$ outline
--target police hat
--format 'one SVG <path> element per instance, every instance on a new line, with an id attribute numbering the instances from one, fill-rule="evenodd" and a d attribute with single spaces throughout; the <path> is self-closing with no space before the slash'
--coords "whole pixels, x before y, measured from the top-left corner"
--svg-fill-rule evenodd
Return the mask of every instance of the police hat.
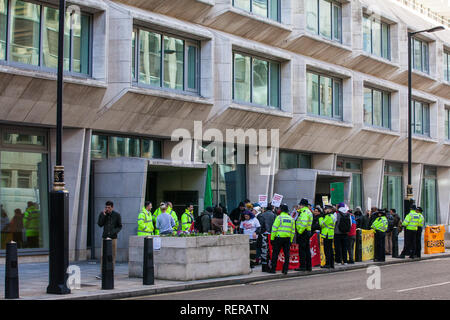
<path id="1" fill-rule="evenodd" d="M 282 212 L 289 212 L 289 209 L 287 204 L 285 203 L 284 203 L 280 205 L 280 208 Z"/>
<path id="2" fill-rule="evenodd" d="M 303 198 L 303 200 L 302 198 L 300 202 L 299 205 L 308 206 L 309 204 L 307 199 Z"/>

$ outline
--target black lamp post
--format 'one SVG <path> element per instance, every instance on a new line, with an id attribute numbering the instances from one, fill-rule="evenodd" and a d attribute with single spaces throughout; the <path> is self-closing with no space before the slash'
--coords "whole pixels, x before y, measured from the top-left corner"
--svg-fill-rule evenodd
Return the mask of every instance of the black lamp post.
<path id="1" fill-rule="evenodd" d="M 69 262 L 68 255 L 69 214 L 68 210 L 69 200 L 69 192 L 65 189 L 64 176 L 64 168 L 62 165 L 62 120 L 63 98 L 63 75 L 64 35 L 65 13 L 65 0 L 59 0 L 59 23 L 58 46 L 57 94 L 57 116 L 56 123 L 57 127 L 56 134 L 56 164 L 54 168 L 54 177 L 53 188 L 50 194 L 49 229 L 49 284 L 47 288 L 47 293 L 56 294 L 67 294 L 71 291 L 67 286 L 67 270 Z"/>
<path id="2" fill-rule="evenodd" d="M 417 34 L 425 32 L 430 33 L 446 29 L 442 26 L 438 26 L 433 28 L 414 32 L 408 32 L 408 175 L 407 194 L 404 203 L 404 207 L 405 215 L 408 214 L 413 203 L 413 198 L 412 175 L 412 37 Z"/>

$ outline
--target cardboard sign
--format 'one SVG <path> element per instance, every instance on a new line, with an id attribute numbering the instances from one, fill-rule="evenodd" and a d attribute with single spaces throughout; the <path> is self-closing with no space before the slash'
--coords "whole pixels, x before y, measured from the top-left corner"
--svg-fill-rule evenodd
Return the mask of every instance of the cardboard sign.
<path id="1" fill-rule="evenodd" d="M 425 228 L 424 241 L 424 253 L 426 254 L 445 253 L 445 229 L 444 225 L 437 225 L 435 226 L 428 226 Z"/>
<path id="2" fill-rule="evenodd" d="M 258 202 L 260 206 L 260 207 L 265 208 L 267 207 L 267 197 L 268 199 L 267 195 L 259 195 L 258 198 Z"/>
<path id="3" fill-rule="evenodd" d="M 322 198 L 323 208 L 325 205 L 329 205 L 329 203 L 328 196 L 322 196 Z"/>
<path id="4" fill-rule="evenodd" d="M 374 249 L 375 235 L 375 231 L 373 230 L 362 230 L 362 261 L 374 260 Z"/>
<path id="5" fill-rule="evenodd" d="M 277 194 L 275 193 L 272 200 L 272 206 L 276 207 L 280 207 L 282 199 L 283 199 L 283 195 Z"/>

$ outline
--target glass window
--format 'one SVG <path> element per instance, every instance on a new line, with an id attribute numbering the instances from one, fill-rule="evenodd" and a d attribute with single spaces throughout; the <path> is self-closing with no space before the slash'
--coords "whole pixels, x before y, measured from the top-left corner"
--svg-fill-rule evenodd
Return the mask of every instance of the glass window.
<path id="1" fill-rule="evenodd" d="M 45 146 L 45 142 L 46 138 L 44 135 L 32 135 L 28 134 L 10 133 L 4 133 L 3 138 L 3 143 L 6 144 L 20 145 L 37 146 Z"/>
<path id="2" fill-rule="evenodd" d="M 444 56 L 443 54 L 444 60 L 444 65 L 443 63 L 444 69 L 444 80 L 450 82 L 450 53 L 445 51 L 444 52 Z"/>
<path id="3" fill-rule="evenodd" d="M 250 11 L 251 9 L 251 1 L 253 0 L 234 0 L 234 6 L 238 7 L 239 8 L 243 9 L 247 11 Z"/>
<path id="4" fill-rule="evenodd" d="M 350 208 L 363 207 L 362 180 L 362 174 L 358 173 L 352 173 L 352 185 L 350 197 Z"/>
<path id="5" fill-rule="evenodd" d="M 308 113 L 322 116 L 332 118 L 342 119 L 342 83 L 340 80 L 310 72 L 307 72 L 307 95 L 308 105 L 307 107 Z"/>
<path id="6" fill-rule="evenodd" d="M 92 135 L 91 142 L 91 158 L 96 159 L 106 159 L 107 157 L 107 148 L 108 138 L 107 136 L 99 135 Z"/>
<path id="7" fill-rule="evenodd" d="M 412 55 L 413 69 L 423 72 L 428 73 L 429 71 L 428 45 L 426 42 L 413 38 L 412 41 L 413 41 L 412 46 Z"/>
<path id="8" fill-rule="evenodd" d="M 1 250 L 5 249 L 6 242 L 15 241 L 19 249 L 26 248 L 32 249 L 43 248 L 48 248 L 48 165 L 47 154 L 43 153 L 20 152 L 0 151 L 0 166 L 2 174 L 2 182 L 0 189 L 2 223 L 7 225 L 7 229 L 2 225 L 1 242 Z"/>
<path id="9" fill-rule="evenodd" d="M 390 35 L 389 37 L 390 30 L 389 25 L 378 20 L 374 18 L 363 17 L 363 47 L 364 51 L 368 52 L 375 55 L 386 59 L 390 59 Z"/>
<path id="10" fill-rule="evenodd" d="M 43 18 L 43 22 L 44 26 L 43 31 L 43 66 L 50 68 L 57 69 L 58 65 L 58 45 L 59 23 L 59 10 L 54 8 L 44 7 Z M 66 20 L 64 42 L 64 70 L 70 70 L 70 23 L 68 26 L 67 19 L 71 18 L 67 15 Z"/>
<path id="11" fill-rule="evenodd" d="M 109 137 L 108 146 L 108 158 L 123 157 L 140 157 L 140 143 L 139 139 L 134 138 L 120 137 Z"/>
<path id="12" fill-rule="evenodd" d="M 395 209 L 397 213 L 403 212 L 403 200 L 402 189 L 403 179 L 401 175 L 387 175 L 385 172 L 383 187 L 383 199 L 382 203 L 383 207 L 389 210 L 391 209 Z"/>
<path id="13" fill-rule="evenodd" d="M 445 109 L 445 114 L 444 112 L 445 121 L 444 119 L 445 125 L 445 138 L 448 140 L 450 140 L 450 109 Z"/>
<path id="14" fill-rule="evenodd" d="M 187 65 L 188 63 L 187 70 L 187 89 L 196 91 L 197 89 L 197 57 L 198 53 L 196 52 L 198 51 L 197 47 L 192 45 L 188 45 L 187 48 Z"/>
<path id="15" fill-rule="evenodd" d="M 263 17 L 267 17 L 273 20 L 278 21 L 280 20 L 279 16 L 280 8 L 279 9 L 280 4 L 280 0 L 233 0 L 233 5 L 239 8 L 258 15 Z"/>
<path id="16" fill-rule="evenodd" d="M 371 21 L 369 18 L 365 17 L 363 17 L 363 47 L 364 51 L 371 53 L 372 52 L 371 37 Z"/>
<path id="17" fill-rule="evenodd" d="M 298 153 L 285 151 L 280 151 L 279 154 L 280 159 L 279 162 L 279 168 L 282 169 L 287 169 L 300 168 L 311 169 L 311 155 L 307 154 Z"/>
<path id="18" fill-rule="evenodd" d="M 269 18 L 276 21 L 280 21 L 280 0 L 269 0 L 270 6 L 269 14 Z"/>
<path id="19" fill-rule="evenodd" d="M 307 30 L 333 40 L 341 41 L 342 35 L 342 9 L 340 4 L 325 0 L 306 0 L 305 8 L 306 12 L 306 26 Z"/>
<path id="20" fill-rule="evenodd" d="M 142 157 L 145 158 L 154 158 L 158 159 L 162 158 L 161 142 L 159 141 L 152 140 L 148 139 L 143 139 L 142 142 Z"/>
<path id="21" fill-rule="evenodd" d="M 370 88 L 364 87 L 364 122 L 369 125 L 377 127 L 385 128 L 390 129 L 390 93 Z"/>
<path id="22" fill-rule="evenodd" d="M 135 80 L 136 78 L 136 31 L 137 33 L 136 29 L 133 29 L 132 36 L 132 79 Z"/>
<path id="23" fill-rule="evenodd" d="M 390 59 L 390 29 L 389 25 L 385 24 L 386 23 L 381 23 L 382 28 L 381 33 L 382 31 L 381 38 L 381 51 L 382 49 L 381 55 L 383 58 Z"/>
<path id="24" fill-rule="evenodd" d="M 79 15 L 75 13 L 72 18 L 74 22 L 72 26 L 72 71 L 78 73 L 87 74 L 90 72 L 89 70 L 90 30 L 90 17 L 84 14 Z"/>
<path id="25" fill-rule="evenodd" d="M 424 179 L 422 193 L 422 199 L 421 206 L 424 211 L 423 213 L 425 220 L 426 225 L 433 225 L 437 224 L 437 188 L 436 167 L 428 167 L 424 166 Z"/>
<path id="26" fill-rule="evenodd" d="M 252 11 L 256 14 L 267 17 L 268 15 L 268 0 L 253 0 L 252 9 Z"/>
<path id="27" fill-rule="evenodd" d="M 278 63 L 257 58 L 238 53 L 234 53 L 234 67 L 233 74 L 234 78 L 233 95 L 233 99 L 240 102 L 248 102 L 264 106 L 279 108 L 280 102 L 280 66 Z"/>
<path id="28" fill-rule="evenodd" d="M 161 35 L 151 32 L 143 30 L 139 30 L 139 57 L 140 61 L 139 66 L 139 82 L 143 83 L 157 86 L 161 86 Z"/>
<path id="29" fill-rule="evenodd" d="M 5 60 L 6 58 L 6 44 L 7 36 L 6 38 L 7 30 L 7 23 L 8 1 L 6 0 L 0 0 L 0 60 Z"/>
<path id="30" fill-rule="evenodd" d="M 179 90 L 183 90 L 184 61 L 184 41 L 176 38 L 164 36 L 164 86 L 167 88 Z"/>
<path id="31" fill-rule="evenodd" d="M 39 64 L 39 57 L 40 13 L 40 6 L 35 4 L 17 0 L 12 0 L 11 9 L 11 44 L 10 53 L 12 61 L 27 64 L 38 66 Z"/>
<path id="32" fill-rule="evenodd" d="M 429 136 L 430 134 L 430 125 L 429 106 L 428 104 L 413 100 L 413 126 L 414 131 L 412 131 L 416 134 L 425 135 Z"/>
<path id="33" fill-rule="evenodd" d="M 377 56 L 381 56 L 381 25 L 379 21 L 373 20 L 372 23 L 372 53 L 376 55 Z"/>

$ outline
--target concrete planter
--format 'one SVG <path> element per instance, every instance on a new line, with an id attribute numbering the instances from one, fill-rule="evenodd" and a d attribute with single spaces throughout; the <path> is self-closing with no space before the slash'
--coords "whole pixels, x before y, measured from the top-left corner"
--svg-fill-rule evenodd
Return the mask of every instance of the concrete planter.
<path id="1" fill-rule="evenodd" d="M 238 275 L 250 274 L 249 247 L 249 239 L 247 235 L 219 235 L 217 236 L 183 237 L 161 237 L 161 250 L 154 252 L 155 278 L 163 280 L 171 280 L 186 281 Z M 144 237 L 134 236 L 129 237 L 129 277 L 143 277 L 143 257 Z"/>

